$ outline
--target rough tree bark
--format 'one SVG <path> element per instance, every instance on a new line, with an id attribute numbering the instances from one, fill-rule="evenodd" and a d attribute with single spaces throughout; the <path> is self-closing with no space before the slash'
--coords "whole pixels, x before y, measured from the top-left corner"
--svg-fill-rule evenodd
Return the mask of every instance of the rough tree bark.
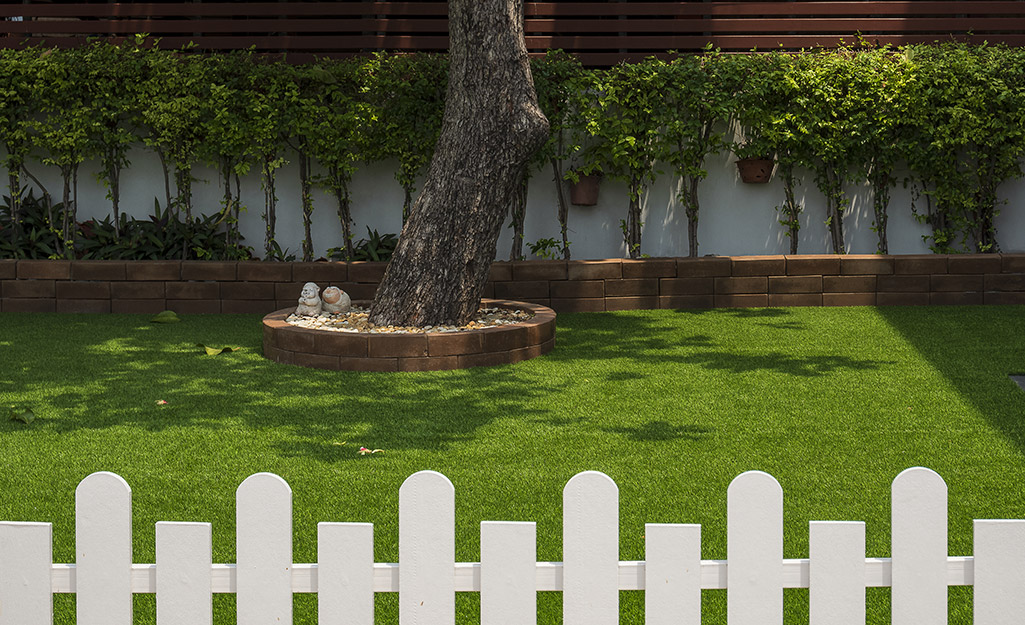
<path id="1" fill-rule="evenodd" d="M 442 129 L 424 186 L 402 230 L 400 241 L 387 268 L 371 308 L 370 318 L 373 323 L 417 326 L 467 323 L 477 310 L 509 201 L 521 181 L 530 156 L 546 139 L 549 125 L 538 106 L 523 36 L 522 0 L 449 0 L 450 72 Z"/>

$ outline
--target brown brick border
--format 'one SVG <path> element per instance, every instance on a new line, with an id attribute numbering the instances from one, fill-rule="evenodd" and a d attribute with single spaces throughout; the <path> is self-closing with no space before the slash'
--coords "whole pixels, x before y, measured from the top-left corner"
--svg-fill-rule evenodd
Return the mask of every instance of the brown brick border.
<path id="1" fill-rule="evenodd" d="M 699 308 L 769 306 L 932 305 L 1025 304 L 1025 254 L 927 255 L 793 255 L 719 257 L 500 262 L 493 263 L 482 297 L 523 301 L 549 307 L 558 313 L 657 308 Z M 182 314 L 213 313 L 268 313 L 295 305 L 303 283 L 312 280 L 322 287 L 339 286 L 355 300 L 372 300 L 384 269 L 385 263 L 345 262 L 98 261 L 0 260 L 0 312 L 80 312 L 155 313 L 168 308 Z"/>
<path id="2" fill-rule="evenodd" d="M 263 344 L 265 357 L 279 363 L 332 370 L 385 371 L 436 371 L 515 363 L 548 353 L 554 347 L 556 313 L 548 307 L 523 302 L 485 299 L 484 304 L 493 307 L 534 312 L 533 318 L 526 322 L 458 333 L 393 334 L 343 333 L 290 326 L 285 320 L 295 307 L 286 308 L 266 315 L 263 320 Z"/>

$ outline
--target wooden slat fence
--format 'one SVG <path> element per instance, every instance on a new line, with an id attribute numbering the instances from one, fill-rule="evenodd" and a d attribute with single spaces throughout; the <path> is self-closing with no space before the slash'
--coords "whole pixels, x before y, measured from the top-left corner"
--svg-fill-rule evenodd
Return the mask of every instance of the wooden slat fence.
<path id="1" fill-rule="evenodd" d="M 455 592 L 480 592 L 482 624 L 536 623 L 536 591 L 562 591 L 564 624 L 615 625 L 619 622 L 619 590 L 644 590 L 646 624 L 700 623 L 702 589 L 726 589 L 729 625 L 783 623 L 783 588 L 810 588 L 810 625 L 864 625 L 866 587 L 891 587 L 893 625 L 946 624 L 948 586 L 974 586 L 975 625 L 1016 625 L 1025 613 L 1025 520 L 975 520 L 973 557 L 947 556 L 947 487 L 939 475 L 925 468 L 911 468 L 898 475 L 892 485 L 892 558 L 866 558 L 864 522 L 812 521 L 810 527 L 809 559 L 783 559 L 783 492 L 775 478 L 755 470 L 736 477 L 727 490 L 727 561 L 701 560 L 701 527 L 695 524 L 647 524 L 645 561 L 619 561 L 619 489 L 607 475 L 589 470 L 569 480 L 563 494 L 563 562 L 536 562 L 536 527 L 530 522 L 482 522 L 480 562 L 455 562 L 454 487 L 446 477 L 430 470 L 413 474 L 399 491 L 399 563 L 374 563 L 372 525 L 363 523 L 319 523 L 317 564 L 292 564 L 292 493 L 284 479 L 263 472 L 247 478 L 237 489 L 237 564 L 211 564 L 211 525 L 204 523 L 156 523 L 156 563 L 132 564 L 131 487 L 119 476 L 103 471 L 84 478 L 76 492 L 76 564 L 52 564 L 52 526 L 47 523 L 0 522 L 0 625 L 53 625 L 52 593 L 76 593 L 77 625 L 131 625 L 133 593 L 156 593 L 157 625 L 211 625 L 213 593 L 236 593 L 239 624 L 292 624 L 293 593 L 318 593 L 318 623 L 372 624 L 375 592 L 399 592 L 399 623 L 454 624 Z"/>
<path id="2" fill-rule="evenodd" d="M 587 65 L 607 65 L 668 50 L 695 51 L 710 43 L 727 51 L 828 46 L 852 41 L 858 32 L 871 42 L 898 44 L 953 39 L 978 43 L 984 41 L 1025 45 L 1025 1 L 944 1 L 868 0 L 780 2 L 764 1 L 607 1 L 569 0 L 546 2 L 528 0 L 524 3 L 526 42 L 532 55 L 559 48 L 575 53 Z M 0 3 L 0 17 L 9 20 L 0 32 L 0 47 L 13 47 L 30 41 L 59 46 L 79 45 L 91 36 L 118 38 L 146 32 L 161 38 L 161 46 L 176 48 L 193 41 L 201 50 L 227 50 L 255 46 L 258 51 L 272 53 L 289 52 L 289 58 L 303 61 L 315 55 L 346 56 L 380 50 L 409 51 L 442 51 L 447 49 L 447 3 L 355 0 L 274 2 L 181 1 L 124 3 L 55 0 Z"/>

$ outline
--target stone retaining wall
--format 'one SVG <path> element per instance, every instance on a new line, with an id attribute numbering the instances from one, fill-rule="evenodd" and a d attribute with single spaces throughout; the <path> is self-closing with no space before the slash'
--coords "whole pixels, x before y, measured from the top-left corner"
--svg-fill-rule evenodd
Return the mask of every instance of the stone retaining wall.
<path id="1" fill-rule="evenodd" d="M 772 306 L 1025 304 L 1025 254 L 996 255 L 846 255 L 755 256 L 622 260 L 494 262 L 484 297 L 533 302 L 561 312 L 667 308 L 756 307 Z M 301 263 L 193 261 L 93 261 L 1 260 L 0 265 L 0 312 L 87 312 L 154 313 L 167 309 L 182 313 L 267 313 L 295 305 L 303 282 L 340 286 L 355 300 L 371 300 L 385 268 L 385 263 Z"/>

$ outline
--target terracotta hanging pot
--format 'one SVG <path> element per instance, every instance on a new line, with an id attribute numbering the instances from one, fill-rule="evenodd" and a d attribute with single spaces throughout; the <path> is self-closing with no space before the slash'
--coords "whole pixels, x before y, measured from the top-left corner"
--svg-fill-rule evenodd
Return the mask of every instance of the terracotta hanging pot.
<path id="1" fill-rule="evenodd" d="M 595 174 L 593 175 L 580 175 L 578 182 L 570 182 L 570 200 L 573 205 L 582 206 L 593 206 L 597 204 L 599 191 L 600 175 Z"/>
<path id="2" fill-rule="evenodd" d="M 774 160 L 765 158 L 749 158 L 736 161 L 741 179 L 744 183 L 757 184 L 763 184 L 768 182 L 771 178 L 775 164 Z"/>

